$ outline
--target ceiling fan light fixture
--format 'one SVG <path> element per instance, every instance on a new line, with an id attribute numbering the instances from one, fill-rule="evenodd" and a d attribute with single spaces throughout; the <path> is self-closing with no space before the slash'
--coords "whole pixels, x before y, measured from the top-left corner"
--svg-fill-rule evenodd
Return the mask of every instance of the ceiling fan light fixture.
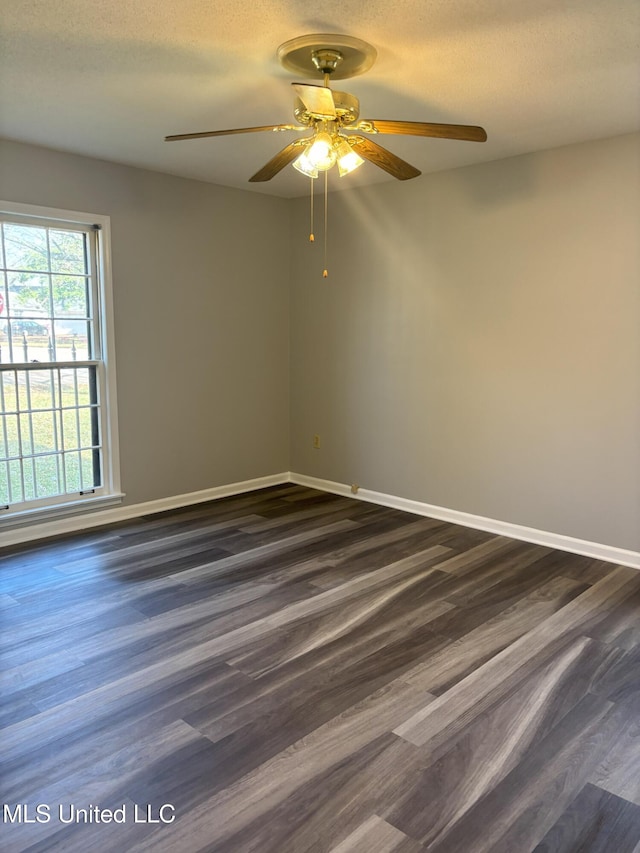
<path id="1" fill-rule="evenodd" d="M 325 131 L 320 131 L 316 135 L 313 141 L 306 149 L 305 153 L 310 163 L 318 170 L 325 171 L 331 168 L 336 162 L 336 153 L 334 149 L 332 136 Z"/>
<path id="2" fill-rule="evenodd" d="M 314 179 L 318 177 L 318 169 L 309 159 L 307 155 L 307 148 L 302 153 L 293 163 L 293 167 L 303 174 Z"/>
<path id="3" fill-rule="evenodd" d="M 178 134 L 165 137 L 165 141 L 174 141 L 268 131 L 310 131 L 310 135 L 295 139 L 275 154 L 265 165 L 249 178 L 249 182 L 264 182 L 270 180 L 290 164 L 299 172 L 310 178 L 310 242 L 313 243 L 314 180 L 324 171 L 324 241 L 325 263 L 323 276 L 327 277 L 327 241 L 328 171 L 336 164 L 341 177 L 351 173 L 367 161 L 401 181 L 419 177 L 421 171 L 367 137 L 351 135 L 350 130 L 365 134 L 392 134 L 483 142 L 487 139 L 486 131 L 480 126 L 394 120 L 360 119 L 360 106 L 358 98 L 348 92 L 334 91 L 329 86 L 330 79 L 346 79 L 365 72 L 371 67 L 377 56 L 375 48 L 359 39 L 341 34 L 308 34 L 288 41 L 278 47 L 277 56 L 284 68 L 306 77 L 323 77 L 323 83 L 291 83 L 295 93 L 294 114 L 297 124 L 282 124 Z"/>
<path id="4" fill-rule="evenodd" d="M 338 170 L 341 177 L 352 172 L 365 162 L 353 149 L 346 140 L 340 139 L 334 149 L 336 154 Z"/>

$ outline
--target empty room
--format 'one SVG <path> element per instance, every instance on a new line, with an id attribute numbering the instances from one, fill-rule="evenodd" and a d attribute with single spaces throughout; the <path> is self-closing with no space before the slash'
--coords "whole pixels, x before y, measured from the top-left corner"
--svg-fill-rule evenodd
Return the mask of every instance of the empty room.
<path id="1" fill-rule="evenodd" d="M 287 0 L 256 5 L 64 0 L 0 1 L 0 850 L 127 853 L 638 853 L 640 844 L 640 5 L 634 0 L 574 2 L 341 3 L 315 10 Z"/>

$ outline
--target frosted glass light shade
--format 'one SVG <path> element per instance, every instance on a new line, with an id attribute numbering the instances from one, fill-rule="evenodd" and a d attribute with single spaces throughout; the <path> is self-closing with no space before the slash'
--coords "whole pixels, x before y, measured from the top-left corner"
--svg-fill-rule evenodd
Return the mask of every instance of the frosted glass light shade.
<path id="1" fill-rule="evenodd" d="M 310 160 L 307 154 L 307 149 L 305 149 L 301 155 L 291 164 L 300 172 L 312 178 L 318 178 L 318 170 Z"/>
<path id="2" fill-rule="evenodd" d="M 336 146 L 337 163 L 340 176 L 343 176 L 353 171 L 365 162 L 353 149 L 346 141 L 342 140 Z"/>
<path id="3" fill-rule="evenodd" d="M 336 163 L 336 153 L 333 147 L 333 141 L 331 137 L 328 133 L 321 131 L 316 136 L 311 144 L 306 150 L 307 157 L 311 164 L 317 169 L 323 171 L 330 169 Z"/>

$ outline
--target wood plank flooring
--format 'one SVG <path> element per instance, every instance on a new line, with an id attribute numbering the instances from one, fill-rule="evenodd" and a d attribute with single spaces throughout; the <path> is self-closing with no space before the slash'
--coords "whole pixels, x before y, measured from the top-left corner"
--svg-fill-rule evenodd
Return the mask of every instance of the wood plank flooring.
<path id="1" fill-rule="evenodd" d="M 640 852 L 640 572 L 289 484 L 49 541 L 0 550 L 2 802 L 1 851 L 287 853 L 635 853 Z"/>

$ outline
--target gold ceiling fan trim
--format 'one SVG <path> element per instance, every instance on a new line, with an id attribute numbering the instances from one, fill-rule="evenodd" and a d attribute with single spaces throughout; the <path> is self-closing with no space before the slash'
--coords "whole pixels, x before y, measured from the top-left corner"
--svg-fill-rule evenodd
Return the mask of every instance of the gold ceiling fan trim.
<path id="1" fill-rule="evenodd" d="M 326 92 L 330 92 L 333 99 L 332 110 L 329 115 L 335 114 L 335 118 L 343 124 L 348 125 L 352 124 L 358 120 L 360 111 L 359 99 L 351 94 L 331 89 L 322 89 Z M 294 105 L 294 118 L 302 125 L 310 126 L 314 124 L 316 120 L 327 120 L 327 115 L 311 108 L 300 97 L 296 97 Z M 312 86 L 306 86 L 306 95 L 311 90 Z M 301 84 L 292 84 L 294 87 Z"/>
<path id="2" fill-rule="evenodd" d="M 358 99 L 349 93 L 333 90 L 330 86 L 330 79 L 345 79 L 367 72 L 376 60 L 377 52 L 373 46 L 357 38 L 335 34 L 309 34 L 292 39 L 280 45 L 276 53 L 283 68 L 308 79 L 322 77 L 322 83 L 291 83 L 295 92 L 294 113 L 297 125 L 282 124 L 172 135 L 165 137 L 166 141 L 189 140 L 236 134 L 269 131 L 311 131 L 311 135 L 293 140 L 278 152 L 248 180 L 254 184 L 269 181 L 289 165 L 310 179 L 311 195 L 311 226 L 309 240 L 313 244 L 313 183 L 323 172 L 324 194 L 324 279 L 328 276 L 327 253 L 328 172 L 336 165 L 341 177 L 351 173 L 367 161 L 401 181 L 419 177 L 420 170 L 372 140 L 359 133 L 407 135 L 484 142 L 487 136 L 483 128 L 477 126 L 376 119 L 359 120 L 360 108 Z"/>
<path id="3" fill-rule="evenodd" d="M 367 160 L 402 181 L 419 176 L 420 171 L 376 143 L 352 133 L 407 135 L 479 142 L 487 141 L 486 131 L 480 126 L 420 122 L 389 119 L 359 119 L 360 104 L 357 98 L 349 93 L 334 90 L 329 86 L 331 78 L 347 78 L 366 72 L 374 63 L 377 53 L 374 47 L 356 37 L 334 34 L 309 34 L 292 39 L 280 45 L 277 51 L 278 58 L 284 67 L 305 77 L 324 78 L 322 83 L 292 83 L 295 93 L 294 113 L 297 125 L 283 124 L 179 134 L 165 137 L 166 141 L 189 140 L 237 134 L 270 131 L 313 132 L 287 145 L 249 180 L 253 182 L 269 180 L 291 162 L 297 170 L 314 179 L 337 164 L 341 176 L 348 174 Z"/>
<path id="4" fill-rule="evenodd" d="M 362 40 L 351 36 L 336 34 L 307 34 L 290 40 L 280 45 L 277 50 L 277 56 L 280 63 L 287 70 L 306 77 L 317 78 L 323 69 L 323 63 L 333 79 L 345 79 L 363 74 L 371 68 L 377 57 L 377 51 L 373 46 Z"/>

